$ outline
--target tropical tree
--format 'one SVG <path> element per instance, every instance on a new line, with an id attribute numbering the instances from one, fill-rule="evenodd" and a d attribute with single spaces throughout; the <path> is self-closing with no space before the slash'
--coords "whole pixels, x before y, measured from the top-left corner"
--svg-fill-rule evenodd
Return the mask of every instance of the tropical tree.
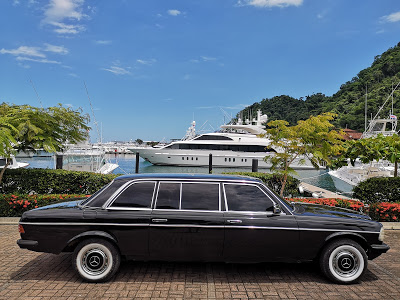
<path id="1" fill-rule="evenodd" d="M 282 185 L 280 194 L 282 197 L 287 180 L 289 174 L 296 174 L 295 170 L 290 165 L 297 159 L 300 164 L 305 163 L 307 158 L 317 170 L 320 165 L 325 163 L 330 164 L 332 156 L 338 155 L 342 149 L 342 132 L 333 130 L 334 125 L 330 123 L 337 116 L 332 113 L 325 113 L 316 117 L 312 116 L 304 121 L 298 121 L 297 126 L 289 126 L 288 122 L 281 120 L 270 121 L 267 125 L 270 127 L 264 136 L 271 140 L 270 146 L 278 151 L 273 155 L 267 156 L 263 159 L 272 164 L 271 171 L 282 175 L 281 180 Z"/>
<path id="2" fill-rule="evenodd" d="M 332 168 L 338 168 L 347 164 L 347 159 L 349 159 L 351 164 L 354 166 L 356 159 L 358 159 L 365 164 L 375 161 L 386 160 L 394 164 L 394 177 L 398 177 L 398 171 L 397 171 L 400 160 L 400 137 L 396 134 L 390 136 L 386 136 L 379 134 L 378 136 L 363 139 L 346 141 L 343 145 L 343 150 L 340 156 L 331 165 Z"/>
<path id="3" fill-rule="evenodd" d="M 0 106 L 0 155 L 7 159 L 6 164 L 0 173 L 0 184 L 4 173 L 11 161 L 11 156 L 20 151 L 34 151 L 37 149 L 43 149 L 49 152 L 63 151 L 66 143 L 76 143 L 84 140 L 87 136 L 88 130 L 91 128 L 87 126 L 89 119 L 88 115 L 83 115 L 80 109 L 76 110 L 64 107 L 60 104 L 58 106 L 46 108 L 39 108 L 26 105 L 10 105 L 4 102 Z"/>

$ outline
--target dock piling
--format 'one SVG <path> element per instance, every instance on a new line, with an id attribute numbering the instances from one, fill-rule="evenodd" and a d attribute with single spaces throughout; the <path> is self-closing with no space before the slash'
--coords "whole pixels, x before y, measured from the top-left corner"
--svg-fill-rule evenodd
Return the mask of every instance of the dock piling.
<path id="1" fill-rule="evenodd" d="M 136 156 L 135 167 L 135 173 L 138 174 L 139 172 L 139 152 L 136 152 Z"/>

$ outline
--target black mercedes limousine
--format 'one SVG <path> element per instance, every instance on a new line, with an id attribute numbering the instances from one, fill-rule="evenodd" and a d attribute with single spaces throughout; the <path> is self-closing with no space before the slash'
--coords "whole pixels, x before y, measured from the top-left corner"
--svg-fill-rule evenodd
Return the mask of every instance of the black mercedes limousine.
<path id="1" fill-rule="evenodd" d="M 325 206 L 300 203 L 288 203 L 279 197 L 260 181 L 253 178 L 233 176 L 200 175 L 147 174 L 119 177 L 87 199 L 46 206 L 26 212 L 22 215 L 19 225 L 21 239 L 17 242 L 20 247 L 34 251 L 54 253 L 73 252 L 73 266 L 83 279 L 90 282 L 99 282 L 108 280 L 117 272 L 122 258 L 138 260 L 253 262 L 292 262 L 319 261 L 322 272 L 329 278 L 338 283 L 351 283 L 358 280 L 366 270 L 368 261 L 388 251 L 389 247 L 383 241 L 383 225 L 371 220 L 368 216 L 349 210 Z"/>

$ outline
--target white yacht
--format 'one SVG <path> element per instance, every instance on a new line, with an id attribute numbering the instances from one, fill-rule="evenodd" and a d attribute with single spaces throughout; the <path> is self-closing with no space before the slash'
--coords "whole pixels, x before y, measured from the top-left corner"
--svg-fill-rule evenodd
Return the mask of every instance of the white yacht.
<path id="1" fill-rule="evenodd" d="M 113 172 L 119 165 L 114 163 L 109 162 L 105 157 L 105 153 L 104 149 L 94 147 L 90 144 L 81 144 L 77 145 L 72 145 L 64 152 L 60 153 L 63 157 L 63 163 L 62 168 L 66 170 L 73 171 L 84 171 L 97 173 L 104 174 L 109 174 Z"/>
<path id="2" fill-rule="evenodd" d="M 15 157 L 16 156 L 11 156 L 11 162 L 7 167 L 7 169 L 13 169 L 24 168 L 30 165 L 28 164 L 30 163 L 22 162 L 18 162 Z M 0 169 L 4 168 L 5 164 L 6 166 L 7 159 L 3 157 L 0 157 Z"/>
<path id="3" fill-rule="evenodd" d="M 272 155 L 280 150 L 270 147 L 270 139 L 258 137 L 265 132 L 263 124 L 267 122 L 268 119 L 267 115 L 262 115 L 260 109 L 257 113 L 257 118 L 250 122 L 248 119 L 244 124 L 239 117 L 238 124 L 221 125 L 223 131 L 198 135 L 195 134 L 195 122 L 193 122 L 186 135 L 182 140 L 176 141 L 161 147 L 143 148 L 129 148 L 130 151 L 137 153 L 144 159 L 155 165 L 194 166 L 209 166 L 209 154 L 212 154 L 212 163 L 213 167 L 222 167 L 251 168 L 253 159 L 257 159 L 259 168 L 270 168 L 272 164 L 264 162 L 264 157 L 268 155 Z M 313 169 L 312 164 L 306 158 L 306 163 L 302 164 L 300 157 L 290 166 L 295 169 Z"/>

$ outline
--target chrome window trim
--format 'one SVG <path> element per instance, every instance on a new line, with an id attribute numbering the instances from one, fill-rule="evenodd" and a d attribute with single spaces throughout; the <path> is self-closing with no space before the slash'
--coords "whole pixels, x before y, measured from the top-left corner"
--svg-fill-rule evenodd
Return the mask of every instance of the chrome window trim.
<path id="1" fill-rule="evenodd" d="M 273 204 L 273 205 L 277 204 L 260 186 L 260 184 L 256 183 L 230 183 L 232 182 L 226 183 L 224 181 L 223 186 L 225 202 L 225 208 L 226 212 L 235 213 L 248 213 L 265 214 L 270 215 L 267 213 L 274 214 L 270 212 L 249 211 L 230 211 L 229 208 L 227 201 L 227 198 L 226 194 L 225 185 L 239 185 L 256 186 Z M 283 211 L 282 213 L 286 215 L 285 211 L 284 213 Z"/>
<path id="2" fill-rule="evenodd" d="M 94 197 L 84 205 L 80 205 L 79 203 L 78 207 L 89 207 L 88 205 L 100 195 L 104 193 L 104 191 L 108 189 L 114 182 L 116 180 L 113 180 L 107 184 L 106 185 L 103 190 Z"/>
<path id="3" fill-rule="evenodd" d="M 174 183 L 179 184 L 180 188 L 179 205 L 178 209 L 169 209 L 167 210 L 176 211 L 181 209 L 181 205 L 182 189 L 182 183 L 178 181 L 170 181 L 166 182 L 162 180 L 159 180 L 157 186 L 157 192 L 154 199 L 154 204 L 153 209 L 157 210 L 161 210 L 162 209 L 157 209 L 157 205 L 159 192 L 161 183 Z"/>
<path id="4" fill-rule="evenodd" d="M 126 183 L 119 188 L 102 207 L 104 209 L 116 209 L 115 207 L 113 208 L 111 207 L 112 205 L 122 193 L 132 185 L 136 184 L 137 183 L 149 182 L 153 183 L 153 192 L 151 201 L 150 206 L 150 208 L 140 208 L 143 209 L 147 209 L 151 210 L 152 205 L 153 205 L 156 188 L 157 181 L 155 180 L 134 180 Z M 139 208 L 129 207 L 118 207 L 118 209 L 122 209 L 120 208 L 127 209 L 136 210 Z"/>
<path id="5" fill-rule="evenodd" d="M 126 211 L 152 211 L 152 209 L 150 208 L 144 208 L 136 207 L 138 208 L 132 207 L 107 207 L 106 210 L 116 210 L 123 211 L 121 210 Z"/>
<path id="6" fill-rule="evenodd" d="M 179 180 L 165 180 L 163 179 L 158 182 L 156 199 L 154 199 L 155 203 L 154 207 L 153 205 L 155 211 L 174 211 L 195 212 L 221 212 L 221 191 L 220 180 L 213 180 L 212 182 L 208 182 L 211 180 L 204 180 L 198 181 L 197 179 L 195 180 L 192 179 L 187 181 L 183 182 Z M 182 209 L 182 197 L 183 185 L 184 183 L 195 184 L 209 184 L 218 185 L 218 210 L 206 210 L 186 209 Z M 158 194 L 160 186 L 162 182 L 173 183 L 179 183 L 180 185 L 180 192 L 179 209 L 157 209 Z"/>
<path id="7" fill-rule="evenodd" d="M 180 210 L 185 211 L 203 211 L 207 212 L 212 211 L 221 211 L 221 196 L 220 185 L 220 181 L 214 182 L 197 182 L 197 180 L 195 180 L 191 182 L 186 182 L 184 183 L 195 184 L 211 184 L 218 185 L 218 210 L 194 210 L 196 209 L 190 210 L 186 209 L 182 209 L 180 205 Z M 181 183 L 181 200 L 182 202 L 182 197 L 183 183 Z"/>
<path id="8" fill-rule="evenodd" d="M 179 209 L 180 210 L 174 209 L 154 209 L 154 211 L 159 211 L 172 212 L 176 212 L 180 211 L 185 212 L 194 212 L 205 213 L 209 212 L 216 213 L 224 213 L 224 211 L 212 210 L 195 210 Z"/>

